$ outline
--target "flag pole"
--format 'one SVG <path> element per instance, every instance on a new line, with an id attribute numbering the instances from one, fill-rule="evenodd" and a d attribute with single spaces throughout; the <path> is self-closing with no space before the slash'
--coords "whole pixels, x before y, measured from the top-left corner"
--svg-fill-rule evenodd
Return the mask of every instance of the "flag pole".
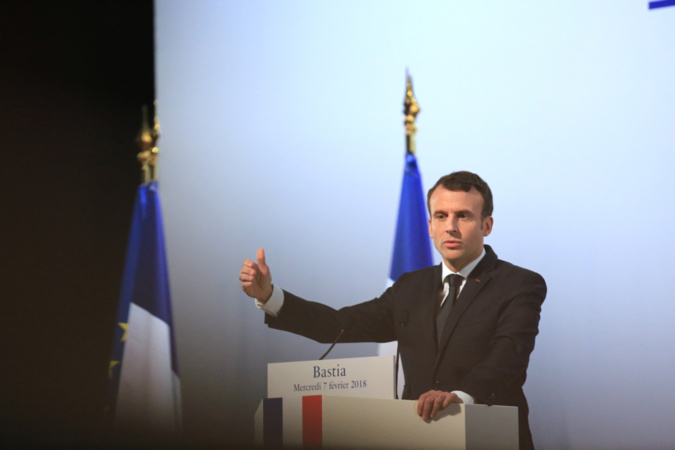
<path id="1" fill-rule="evenodd" d="M 141 150 L 137 155 L 138 160 L 141 164 L 142 176 L 142 184 L 146 184 L 151 182 L 157 180 L 157 161 L 159 153 L 157 143 L 159 136 L 159 124 L 156 112 L 154 116 L 154 128 L 150 129 L 148 121 L 147 105 L 142 105 L 142 125 L 138 135 L 136 141 Z"/>
<path id="2" fill-rule="evenodd" d="M 404 108 L 403 112 L 405 116 L 404 122 L 406 135 L 406 153 L 416 155 L 415 135 L 417 131 L 416 120 L 416 116 L 421 110 L 415 97 L 413 91 L 412 80 L 410 74 L 406 71 L 406 89 L 404 101 Z"/>

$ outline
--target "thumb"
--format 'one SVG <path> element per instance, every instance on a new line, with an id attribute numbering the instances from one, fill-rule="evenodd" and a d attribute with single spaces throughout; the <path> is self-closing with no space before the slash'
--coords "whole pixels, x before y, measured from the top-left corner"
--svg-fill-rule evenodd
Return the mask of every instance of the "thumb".
<path id="1" fill-rule="evenodd" d="M 266 263 L 265 257 L 265 253 L 263 248 L 259 248 L 256 256 L 258 264 L 262 272 L 269 273 L 269 268 Z"/>

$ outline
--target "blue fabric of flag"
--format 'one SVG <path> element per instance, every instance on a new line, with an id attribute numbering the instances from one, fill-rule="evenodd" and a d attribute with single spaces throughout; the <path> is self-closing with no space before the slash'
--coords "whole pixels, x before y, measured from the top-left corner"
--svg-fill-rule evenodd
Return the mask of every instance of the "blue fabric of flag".
<path id="1" fill-rule="evenodd" d="M 169 327 L 171 354 L 171 368 L 174 374 L 178 375 L 175 340 L 170 295 L 162 216 L 157 182 L 153 181 L 138 188 L 133 214 L 124 271 L 109 374 L 110 382 L 108 409 L 113 416 L 116 404 L 124 351 L 126 330 L 128 324 L 130 309 L 132 303 L 165 322 Z"/>
<path id="2" fill-rule="evenodd" d="M 406 154 L 404 173 L 398 215 L 390 276 L 391 280 L 395 281 L 404 273 L 433 265 L 433 259 L 428 227 L 428 221 L 425 194 L 422 186 L 422 182 L 415 155 L 411 153 Z"/>

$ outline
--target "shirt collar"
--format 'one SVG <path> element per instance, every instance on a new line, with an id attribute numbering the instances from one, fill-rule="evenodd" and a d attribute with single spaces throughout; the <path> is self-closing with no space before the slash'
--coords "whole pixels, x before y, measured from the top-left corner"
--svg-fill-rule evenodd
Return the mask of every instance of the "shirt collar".
<path id="1" fill-rule="evenodd" d="M 461 276 L 466 279 L 473 270 L 480 262 L 486 254 L 485 248 L 483 248 L 481 255 L 458 272 L 454 272 L 449 269 L 444 262 L 441 263 L 442 269 L 442 275 L 441 279 L 443 283 L 445 279 L 448 275 L 457 274 Z"/>

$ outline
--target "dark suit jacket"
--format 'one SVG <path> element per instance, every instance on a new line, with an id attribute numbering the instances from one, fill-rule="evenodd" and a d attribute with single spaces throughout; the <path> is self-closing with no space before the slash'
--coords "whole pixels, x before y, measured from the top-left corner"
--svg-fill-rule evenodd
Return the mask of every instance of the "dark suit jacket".
<path id="1" fill-rule="evenodd" d="M 403 274 L 383 295 L 370 301 L 336 310 L 325 305 L 305 300 L 285 291 L 284 304 L 277 318 L 266 315 L 265 321 L 270 327 L 285 330 L 325 343 L 333 342 L 342 328 L 347 328 L 340 342 L 384 342 L 398 340 L 405 380 L 403 399 L 415 399 L 431 389 L 447 391 L 460 390 L 472 395 L 477 403 L 518 406 L 521 449 L 533 446 L 528 424 L 528 406 L 522 388 L 526 378 L 526 371 L 538 331 L 541 307 L 546 294 L 545 282 L 541 275 L 498 259 L 490 246 L 486 246 L 486 255 L 469 276 L 451 312 L 445 327 L 440 348 L 437 343 L 435 327 L 435 304 L 442 286 L 440 265 Z"/>

